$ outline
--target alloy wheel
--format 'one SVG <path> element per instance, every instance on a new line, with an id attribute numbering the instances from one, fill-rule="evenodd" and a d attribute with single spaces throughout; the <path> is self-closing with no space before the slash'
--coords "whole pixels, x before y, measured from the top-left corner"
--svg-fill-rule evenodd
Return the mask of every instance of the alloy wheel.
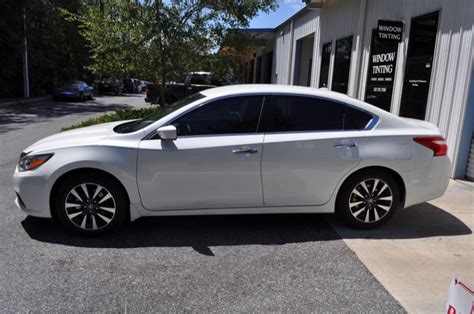
<path id="1" fill-rule="evenodd" d="M 76 226 L 84 230 L 98 230 L 104 228 L 110 224 L 115 216 L 116 212 L 116 203 L 112 194 L 104 187 L 95 183 L 83 183 L 76 186 L 70 190 L 65 199 L 65 207 L 66 215 L 71 222 Z"/>
<path id="2" fill-rule="evenodd" d="M 349 208 L 352 215 L 359 221 L 365 223 L 374 223 L 380 221 L 391 209 L 393 201 L 393 193 L 390 187 L 387 183 L 380 179 L 370 178 L 358 183 L 352 191 L 349 198 Z"/>

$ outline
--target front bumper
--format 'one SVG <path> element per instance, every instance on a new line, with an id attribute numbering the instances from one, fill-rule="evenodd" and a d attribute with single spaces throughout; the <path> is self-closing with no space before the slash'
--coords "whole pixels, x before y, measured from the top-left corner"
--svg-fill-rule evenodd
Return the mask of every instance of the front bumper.
<path id="1" fill-rule="evenodd" d="M 40 167 L 39 169 L 25 172 L 20 172 L 16 168 L 13 178 L 14 188 L 16 195 L 15 204 L 24 212 L 32 216 L 50 218 L 51 214 L 49 203 L 49 196 L 50 192 L 48 186 L 48 176 L 43 173 Z"/>
<path id="2" fill-rule="evenodd" d="M 58 94 L 54 94 L 53 97 L 65 99 L 69 99 L 78 98 L 80 97 L 80 93 L 56 93 Z"/>

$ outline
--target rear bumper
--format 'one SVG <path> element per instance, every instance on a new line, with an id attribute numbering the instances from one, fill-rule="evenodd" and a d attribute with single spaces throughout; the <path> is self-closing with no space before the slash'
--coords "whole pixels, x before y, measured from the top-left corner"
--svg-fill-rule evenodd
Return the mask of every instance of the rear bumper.
<path id="1" fill-rule="evenodd" d="M 403 178 L 406 185 L 406 192 L 405 207 L 421 203 L 441 197 L 445 192 L 448 186 L 450 179 L 450 174 L 451 164 L 449 158 L 446 156 L 440 156 L 438 157 L 433 157 L 432 160 L 428 166 L 420 169 L 403 173 Z"/>

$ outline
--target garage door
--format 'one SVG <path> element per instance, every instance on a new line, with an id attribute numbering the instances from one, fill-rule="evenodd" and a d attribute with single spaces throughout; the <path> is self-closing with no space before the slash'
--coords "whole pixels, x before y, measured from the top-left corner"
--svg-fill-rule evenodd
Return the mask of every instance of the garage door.
<path id="1" fill-rule="evenodd" d="M 474 181 L 474 133 L 471 140 L 471 143 L 470 152 L 469 156 L 467 169 L 466 174 L 467 179 L 471 181 Z"/>

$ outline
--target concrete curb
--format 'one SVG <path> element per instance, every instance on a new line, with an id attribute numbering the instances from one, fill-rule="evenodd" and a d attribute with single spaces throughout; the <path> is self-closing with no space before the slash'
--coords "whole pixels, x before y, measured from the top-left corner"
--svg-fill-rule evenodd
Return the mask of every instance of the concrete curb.
<path id="1" fill-rule="evenodd" d="M 0 102 L 0 107 L 2 106 L 18 104 L 23 104 L 28 103 L 45 100 L 50 99 L 51 99 L 51 96 L 44 96 L 42 97 L 30 98 L 18 100 L 6 102 Z"/>

